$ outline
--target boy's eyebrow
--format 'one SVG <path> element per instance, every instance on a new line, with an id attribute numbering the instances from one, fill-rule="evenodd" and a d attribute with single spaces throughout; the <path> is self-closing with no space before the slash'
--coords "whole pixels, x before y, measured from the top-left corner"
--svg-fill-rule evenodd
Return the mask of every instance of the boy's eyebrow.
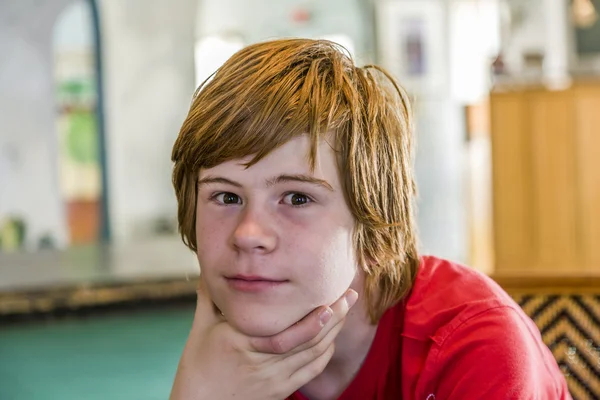
<path id="1" fill-rule="evenodd" d="M 267 187 L 272 186 L 276 184 L 288 182 L 299 182 L 308 183 L 316 185 L 323 187 L 328 190 L 333 192 L 334 190 L 333 188 L 327 181 L 303 174 L 287 175 L 283 174 L 273 179 L 267 180 Z"/>
<path id="2" fill-rule="evenodd" d="M 197 184 L 198 186 L 206 184 L 214 183 L 218 183 L 231 185 L 242 189 L 242 185 L 234 181 L 221 177 L 216 177 L 208 176 L 206 177 L 198 180 Z"/>
<path id="3" fill-rule="evenodd" d="M 269 187 L 278 184 L 288 182 L 297 182 L 308 183 L 320 186 L 330 191 L 334 191 L 333 187 L 326 181 L 308 175 L 300 174 L 291 175 L 283 174 L 285 175 L 280 175 L 272 179 L 267 180 L 266 185 Z M 197 181 L 198 186 L 206 184 L 217 183 L 231 185 L 240 188 L 243 186 L 239 183 L 223 177 L 218 177 L 208 176 Z"/>

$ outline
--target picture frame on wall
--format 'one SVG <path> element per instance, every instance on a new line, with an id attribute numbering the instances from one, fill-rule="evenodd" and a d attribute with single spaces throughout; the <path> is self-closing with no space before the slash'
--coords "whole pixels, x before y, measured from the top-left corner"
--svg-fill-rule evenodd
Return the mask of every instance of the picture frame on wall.
<path id="1" fill-rule="evenodd" d="M 444 48 L 444 30 L 445 26 L 443 2 L 436 0 L 389 0 L 378 3 L 376 11 L 377 19 L 377 35 L 379 63 L 389 70 L 409 92 L 416 94 L 432 94 L 439 93 L 444 87 L 447 59 Z"/>

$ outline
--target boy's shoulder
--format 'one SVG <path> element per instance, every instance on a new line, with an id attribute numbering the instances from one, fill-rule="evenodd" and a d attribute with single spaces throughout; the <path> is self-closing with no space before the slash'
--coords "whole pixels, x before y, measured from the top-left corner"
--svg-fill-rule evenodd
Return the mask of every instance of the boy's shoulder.
<path id="1" fill-rule="evenodd" d="M 457 325 L 468 320 L 477 315 L 496 308 L 509 308 L 521 313 L 521 309 L 503 289 L 489 277 L 474 269 L 458 263 L 432 256 L 423 256 L 415 282 L 405 302 L 404 317 L 404 336 L 416 338 L 431 338 L 437 334 L 444 328 Z"/>
<path id="2" fill-rule="evenodd" d="M 514 398 L 515 393 L 527 398 L 543 398 L 570 399 L 566 383 L 552 354 L 543 342 L 539 331 L 533 322 L 501 287 L 489 277 L 469 267 L 434 257 L 422 257 L 419 271 L 411 292 L 404 302 L 402 332 L 404 355 L 402 359 L 402 376 L 407 378 L 407 393 L 421 393 L 425 399 L 427 393 L 434 393 L 441 398 L 476 398 L 497 399 Z"/>

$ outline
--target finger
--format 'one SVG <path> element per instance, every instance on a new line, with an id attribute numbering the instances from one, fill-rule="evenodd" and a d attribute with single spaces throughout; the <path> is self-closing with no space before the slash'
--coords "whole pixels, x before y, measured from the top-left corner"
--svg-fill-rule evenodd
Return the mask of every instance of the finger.
<path id="1" fill-rule="evenodd" d="M 300 321 L 278 334 L 270 337 L 260 338 L 251 338 L 250 345 L 253 350 L 260 353 L 281 354 L 287 353 L 292 351 L 297 352 L 313 346 L 316 341 L 320 340 L 328 331 L 345 317 L 348 311 L 355 303 L 358 295 L 355 290 L 349 289 L 342 297 L 329 307 L 320 307 L 316 309 Z"/>
<path id="2" fill-rule="evenodd" d="M 201 272 L 199 279 L 197 290 L 197 301 L 192 330 L 205 330 L 217 324 L 222 321 L 222 316 L 214 304 L 211 298 L 204 278 Z"/>
<path id="3" fill-rule="evenodd" d="M 332 318 L 323 328 L 316 337 L 296 347 L 292 352 L 299 352 L 311 347 L 323 340 L 326 335 L 329 335 L 330 331 L 335 330 L 339 331 L 343 325 L 343 323 L 349 311 L 356 302 L 358 298 L 358 293 L 350 288 L 340 299 L 330 306 L 333 312 Z M 337 333 L 333 336 L 337 335 Z"/>
<path id="4" fill-rule="evenodd" d="M 322 339 L 310 347 L 295 353 L 290 353 L 285 359 L 281 361 L 281 369 L 288 372 L 289 376 L 290 376 L 311 363 L 327 351 L 327 349 L 333 345 L 336 337 L 344 326 L 344 320 L 342 320 L 329 330 Z"/>
<path id="5" fill-rule="evenodd" d="M 333 310 L 329 307 L 319 307 L 301 320 L 284 331 L 271 337 L 251 338 L 250 345 L 253 350 L 260 353 L 281 354 L 287 353 L 299 345 L 312 339 L 318 335 L 333 315 Z"/>
<path id="6" fill-rule="evenodd" d="M 320 356 L 313 360 L 310 366 L 306 366 L 301 370 L 297 370 L 292 373 L 287 374 L 279 368 L 277 370 L 277 376 L 276 381 L 279 382 L 277 392 L 273 394 L 279 398 L 283 398 L 287 399 L 289 397 L 300 388 L 312 380 L 324 370 L 334 353 L 335 349 L 334 345 L 332 343 Z M 287 377 L 287 379 L 281 379 L 281 377 Z"/>
<path id="7" fill-rule="evenodd" d="M 322 354 L 312 360 L 299 369 L 292 373 L 287 381 L 287 383 L 290 387 L 299 388 L 305 385 L 323 372 L 333 356 L 335 351 L 335 347 L 333 343 L 331 343 Z"/>

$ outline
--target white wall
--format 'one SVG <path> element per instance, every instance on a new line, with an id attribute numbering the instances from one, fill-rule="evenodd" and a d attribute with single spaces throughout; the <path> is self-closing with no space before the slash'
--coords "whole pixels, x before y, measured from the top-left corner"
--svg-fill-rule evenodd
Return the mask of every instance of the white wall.
<path id="1" fill-rule="evenodd" d="M 569 0 L 530 0 L 522 3 L 512 2 L 521 7 L 523 16 L 521 21 L 513 22 L 511 30 L 503 32 L 503 40 L 502 44 L 509 73 L 518 76 L 523 72 L 523 62 L 522 57 L 524 53 L 534 51 L 540 52 L 545 55 L 544 64 L 544 76 L 551 80 L 564 78 L 568 71 L 573 44 L 571 25 L 569 18 Z"/>
<path id="2" fill-rule="evenodd" d="M 99 0 L 104 66 L 105 123 L 107 138 L 110 216 L 115 240 L 121 242 L 146 234 L 146 230 L 160 215 L 175 218 L 175 200 L 170 178 L 171 167 L 170 151 L 189 106 L 194 87 L 194 29 L 197 0 Z M 47 0 L 43 2 L 16 0 L 3 0 L 0 4 L 0 179 L 0 220 L 10 215 L 18 215 L 28 220 L 28 242 L 35 245 L 41 235 L 51 233 L 60 247 L 68 242 L 64 206 L 60 197 L 59 184 L 52 41 L 55 21 L 62 10 L 76 0 Z M 58 35 L 68 41 L 69 31 Z"/>
<path id="3" fill-rule="evenodd" d="M 55 121 L 55 101 L 53 77 L 53 61 L 52 42 L 54 22 L 59 14 L 72 0 L 33 1 L 3 0 L 0 6 L 0 221 L 10 216 L 20 216 L 28 222 L 27 245 L 35 245 L 42 235 L 52 234 L 58 245 L 66 243 L 67 237 L 64 208 L 59 195 L 57 149 L 58 143 Z"/>
<path id="4" fill-rule="evenodd" d="M 418 201 L 418 225 L 422 252 L 462 262 L 468 262 L 468 219 L 466 191 L 466 152 L 464 136 L 464 124 L 461 104 L 448 97 L 424 98 L 415 104 L 417 108 L 416 119 L 416 134 L 417 150 L 415 163 L 416 177 L 419 192 Z"/>
<path id="5" fill-rule="evenodd" d="M 450 0 L 450 30 L 448 47 L 450 54 L 450 71 L 451 93 L 453 98 L 466 104 L 477 103 L 488 96 L 491 82 L 490 78 L 491 64 L 500 50 L 500 35 L 499 0 L 476 1 L 472 0 Z"/>
<path id="6" fill-rule="evenodd" d="M 397 76 L 401 84 L 405 84 L 415 97 L 414 106 L 417 150 L 415 164 L 416 179 L 419 191 L 417 220 L 422 252 L 459 261 L 466 262 L 468 255 L 468 227 L 465 184 L 465 156 L 464 125 L 461 99 L 453 95 L 453 71 L 456 60 L 450 49 L 454 35 L 451 4 L 456 0 L 380 0 L 378 13 L 384 25 L 378 27 L 379 49 L 384 66 Z M 427 76 L 418 78 L 402 75 L 402 56 L 393 56 L 400 51 L 398 43 L 398 22 L 408 18 L 424 18 L 428 27 L 423 29 L 426 59 L 430 64 L 425 68 Z"/>
<path id="7" fill-rule="evenodd" d="M 372 20 L 369 2 L 362 0 L 339 0 L 317 1 L 287 0 L 255 0 L 251 1 L 243 0 L 206 0 L 200 2 L 200 6 L 197 11 L 196 26 L 196 35 L 197 39 L 207 36 L 228 33 L 240 34 L 244 42 L 248 44 L 277 37 L 319 37 L 335 34 L 345 34 L 352 39 L 356 47 L 357 62 L 361 63 L 372 61 L 374 57 L 372 50 L 373 46 Z M 304 23 L 295 22 L 292 16 L 294 12 L 300 10 L 308 12 L 310 18 Z"/>
<path id="8" fill-rule="evenodd" d="M 531 0 L 521 5 L 523 14 L 519 21 L 513 19 L 510 32 L 505 33 L 503 39 L 503 49 L 505 57 L 505 61 L 513 73 L 522 70 L 522 53 L 529 51 L 544 51 L 545 39 L 543 4 L 544 0 Z"/>
<path id="9" fill-rule="evenodd" d="M 194 24 L 197 0 L 100 0 L 100 7 L 103 44 L 105 109 L 109 182 L 109 202 L 113 239 L 118 243 L 149 234 L 148 230 L 158 216 L 174 218 L 176 214 L 176 204 L 171 182 L 172 165 L 170 159 L 170 151 L 189 108 L 192 95 L 195 89 L 193 52 L 194 46 Z"/>

